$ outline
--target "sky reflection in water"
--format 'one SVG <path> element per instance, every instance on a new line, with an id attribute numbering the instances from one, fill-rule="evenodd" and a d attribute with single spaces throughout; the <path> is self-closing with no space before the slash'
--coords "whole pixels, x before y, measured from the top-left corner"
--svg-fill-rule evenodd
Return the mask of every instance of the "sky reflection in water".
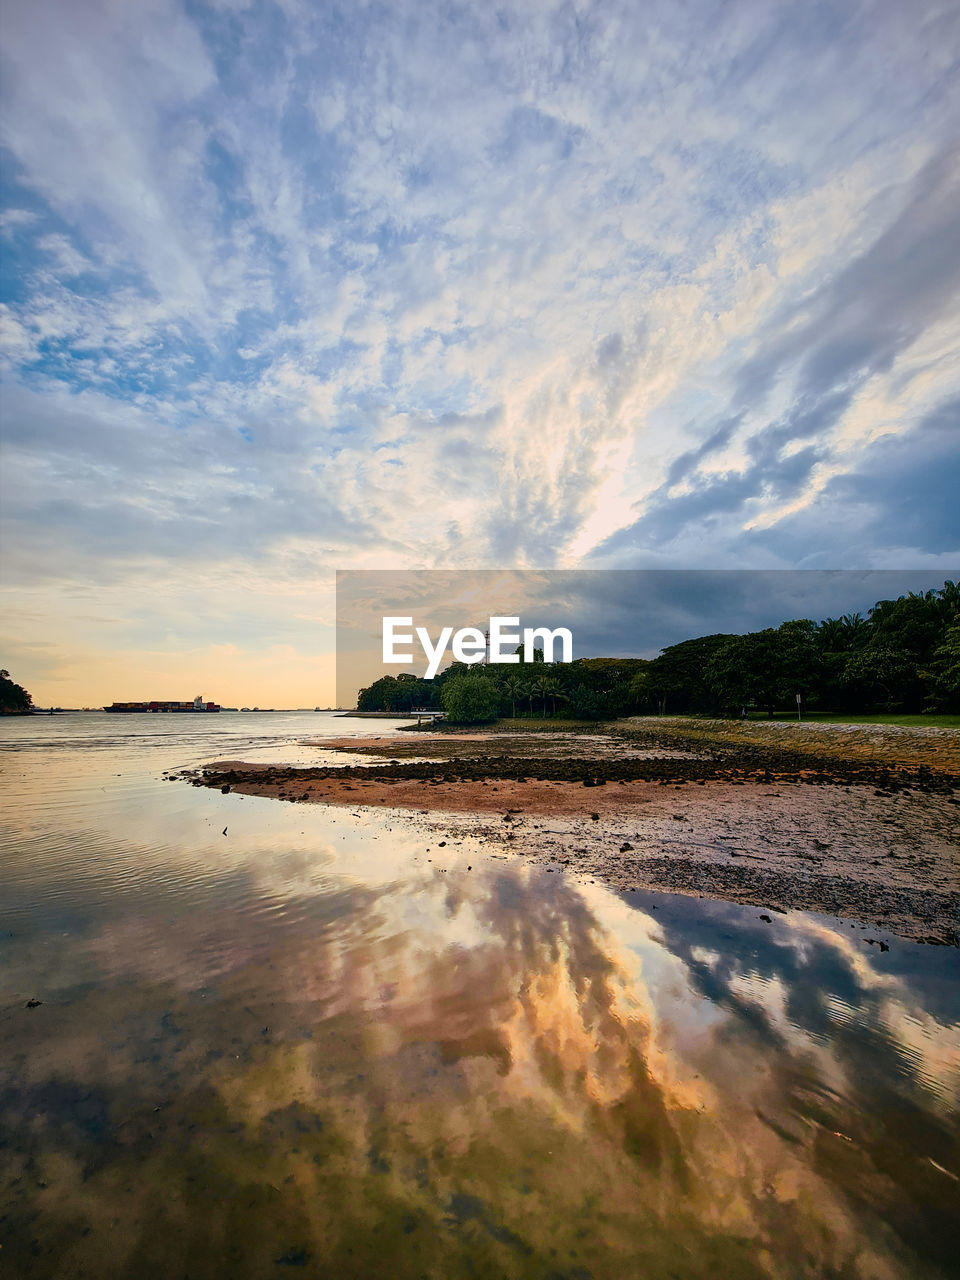
<path id="1" fill-rule="evenodd" d="M 228 796 L 161 781 L 162 770 L 229 753 L 210 749 L 213 728 L 122 744 L 34 724 L 4 756 L 0 1114 L 4 1143 L 0 1227 L 4 1262 L 22 1276 L 227 1275 L 586 1277 L 760 1275 L 936 1276 L 949 1274 L 957 1206 L 960 987 L 956 952 L 893 941 L 887 954 L 864 941 L 875 933 L 800 914 L 762 921 L 756 909 L 653 894 L 616 895 L 459 841 L 443 848 L 408 817 Z M 261 755 L 292 756 L 282 723 L 261 721 Z"/>

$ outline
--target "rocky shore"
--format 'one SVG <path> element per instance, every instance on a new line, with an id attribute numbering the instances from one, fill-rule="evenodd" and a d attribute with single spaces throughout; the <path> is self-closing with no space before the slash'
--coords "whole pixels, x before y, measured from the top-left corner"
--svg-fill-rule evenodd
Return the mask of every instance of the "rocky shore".
<path id="1" fill-rule="evenodd" d="M 333 739 L 313 744 L 344 756 L 344 764 L 292 767 L 217 761 L 191 777 L 194 784 L 290 801 L 406 811 L 435 850 L 472 835 L 508 853 L 607 882 L 617 888 L 663 889 L 741 901 L 776 911 L 797 908 L 826 912 L 928 943 L 960 945 L 960 732 L 946 730 L 747 724 L 682 720 L 635 720 L 565 730 L 554 723 L 541 732 L 490 729 L 482 732 L 433 731 L 367 739 Z"/>

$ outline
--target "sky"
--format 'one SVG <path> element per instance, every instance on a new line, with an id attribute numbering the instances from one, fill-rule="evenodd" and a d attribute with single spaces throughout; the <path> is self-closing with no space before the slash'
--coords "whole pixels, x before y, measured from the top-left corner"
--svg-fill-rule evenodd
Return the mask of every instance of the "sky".
<path id="1" fill-rule="evenodd" d="M 773 2 L 363 3 L 124 0 L 4 0 L 0 78 L 0 322 L 3 616 L 0 662 L 45 705 L 203 694 L 226 704 L 310 705 L 332 701 L 336 569 L 610 568 L 905 569 L 933 587 L 960 566 L 960 307 L 960 8 L 953 1 Z"/>
<path id="2" fill-rule="evenodd" d="M 639 569 L 458 570 L 339 570 L 336 581 L 336 706 L 353 707 L 359 690 L 385 675 L 426 675 L 428 654 L 415 630 L 425 628 L 432 650 L 440 643 L 444 629 L 476 628 L 481 634 L 492 631 L 494 617 L 519 620 L 499 624 L 503 632 L 521 634 L 525 627 L 569 630 L 573 660 L 601 656 L 654 659 L 664 648 L 704 634 L 735 634 L 775 627 L 790 619 L 819 620 L 859 613 L 865 619 L 876 602 L 927 588 L 936 575 L 927 570 Z M 394 652 L 412 656 L 409 665 L 383 661 L 386 617 L 411 619 L 390 628 L 396 635 L 412 637 L 396 644 Z M 443 670 L 455 659 L 449 641 L 437 668 Z M 552 660 L 561 660 L 559 639 Z M 504 643 L 504 651 L 511 654 L 517 645 Z"/>

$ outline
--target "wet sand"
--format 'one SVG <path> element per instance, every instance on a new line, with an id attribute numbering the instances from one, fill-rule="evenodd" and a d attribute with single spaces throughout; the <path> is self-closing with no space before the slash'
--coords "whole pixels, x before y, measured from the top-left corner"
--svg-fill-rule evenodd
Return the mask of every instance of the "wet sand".
<path id="1" fill-rule="evenodd" d="M 960 946 L 960 732 L 820 725 L 813 729 L 694 721 L 624 721 L 585 733 L 445 732 L 362 739 L 329 739 L 314 745 L 371 760 L 370 764 L 297 768 L 224 761 L 206 767 L 195 783 L 288 801 L 398 810 L 422 826 L 428 847 L 439 850 L 466 836 L 480 837 L 498 850 L 605 882 L 618 889 L 660 889 L 749 903 L 775 911 L 797 908 L 825 912 L 930 943 Z"/>

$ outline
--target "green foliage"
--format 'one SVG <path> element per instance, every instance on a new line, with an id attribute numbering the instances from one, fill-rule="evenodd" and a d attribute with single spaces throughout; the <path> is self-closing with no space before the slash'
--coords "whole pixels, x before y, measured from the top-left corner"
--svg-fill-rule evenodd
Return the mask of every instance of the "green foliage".
<path id="1" fill-rule="evenodd" d="M 405 673 L 397 677 L 383 676 L 372 685 L 359 691 L 357 709 L 361 711 L 385 711 L 400 712 L 421 709 L 436 709 L 438 705 L 438 690 L 435 683 Z"/>
<path id="2" fill-rule="evenodd" d="M 534 647 L 531 654 L 528 654 L 525 646 L 522 644 L 515 650 L 515 654 L 519 656 L 522 664 L 535 663 L 543 663 L 545 659 L 543 648 Z"/>
<path id="3" fill-rule="evenodd" d="M 606 702 L 605 697 L 581 685 L 574 688 L 570 694 L 567 705 L 571 718 L 582 720 L 600 720 L 606 718 L 607 714 Z"/>
<path id="4" fill-rule="evenodd" d="M 948 712 L 960 712 L 960 621 L 946 630 L 941 643 L 934 651 L 929 667 L 922 674 L 926 680 L 928 704 L 935 709 Z"/>
<path id="5" fill-rule="evenodd" d="M 916 662 L 928 661 L 940 643 L 945 629 L 956 616 L 957 606 L 954 583 L 946 583 L 943 592 L 931 591 L 923 594 L 911 593 L 896 600 L 879 602 L 871 612 L 871 645 L 895 649 L 903 652 Z"/>
<path id="6" fill-rule="evenodd" d="M 859 705 L 879 707 L 886 710 L 895 710 L 911 701 L 911 695 L 919 682 L 919 676 L 914 658 L 905 650 L 881 641 L 867 645 L 850 656 L 843 671 L 843 684 L 849 695 L 847 701 Z"/>
<path id="7" fill-rule="evenodd" d="M 706 682 L 724 709 L 733 711 L 750 703 L 756 704 L 772 715 L 775 709 L 793 701 L 797 693 L 806 696 L 815 684 L 817 673 L 817 652 L 814 638 L 816 625 L 807 620 L 796 620 L 771 628 L 729 639 L 706 664 L 704 675 Z"/>
<path id="8" fill-rule="evenodd" d="M 830 653 L 846 653 L 863 647 L 870 639 L 870 624 L 858 613 L 845 615 L 840 618 L 823 620 L 817 629 L 816 636 L 817 647 L 821 654 Z"/>
<path id="9" fill-rule="evenodd" d="M 535 650 L 533 663 L 470 666 L 454 663 L 430 682 L 409 674 L 384 677 L 360 693 L 358 709 L 395 711 L 446 706 L 445 690 L 460 680 L 479 681 L 487 720 L 499 715 L 602 719 L 644 712 L 671 713 L 738 714 L 742 707 L 759 707 L 770 713 L 795 707 L 795 694 L 801 693 L 804 709 L 867 714 L 877 711 L 906 714 L 960 710 L 960 588 L 948 580 L 941 589 L 878 602 L 866 617 L 852 613 L 818 623 L 805 619 L 787 621 L 776 627 L 742 635 L 714 634 L 693 638 L 668 647 L 653 661 L 636 658 L 587 658 L 567 664 L 544 664 L 542 650 Z"/>
<path id="10" fill-rule="evenodd" d="M 480 723 L 495 720 L 499 714 L 500 697 L 495 681 L 486 678 L 482 675 L 459 675 L 443 683 L 440 695 L 441 704 L 449 719 L 456 723 Z"/>
<path id="11" fill-rule="evenodd" d="M 730 641 L 738 638 L 725 634 L 714 634 L 681 642 L 666 648 L 649 666 L 647 673 L 647 685 L 653 708 L 661 714 L 668 712 L 715 712 L 720 708 L 714 690 L 705 677 L 706 667 Z"/>
<path id="12" fill-rule="evenodd" d="M 526 682 L 518 676 L 511 675 L 504 680 L 501 687 L 504 700 L 509 703 L 510 715 L 515 719 L 517 714 L 517 706 L 525 699 L 527 692 Z"/>
<path id="13" fill-rule="evenodd" d="M 577 683 L 600 693 L 608 693 L 627 684 L 636 676 L 643 673 L 651 665 L 646 659 L 632 658 L 589 658 L 578 660 L 570 666 L 577 671 Z"/>
<path id="14" fill-rule="evenodd" d="M 651 664 L 648 660 L 635 658 L 590 658 L 555 668 L 564 690 L 566 703 L 561 713 L 568 717 L 590 719 L 613 718 L 647 709 L 650 700 L 647 689 L 642 683 L 644 675 Z"/>
<path id="15" fill-rule="evenodd" d="M 0 714 L 25 714 L 33 711 L 33 704 L 31 696 L 23 687 L 13 681 L 10 677 L 9 671 L 3 668 L 0 672 Z"/>

